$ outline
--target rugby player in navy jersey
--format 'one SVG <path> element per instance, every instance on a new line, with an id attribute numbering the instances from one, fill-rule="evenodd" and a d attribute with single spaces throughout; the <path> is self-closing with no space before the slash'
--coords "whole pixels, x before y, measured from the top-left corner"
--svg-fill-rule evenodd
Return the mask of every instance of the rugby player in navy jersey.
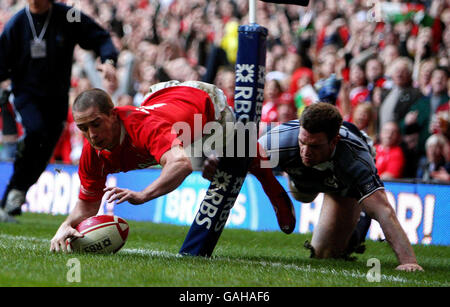
<path id="1" fill-rule="evenodd" d="M 279 125 L 260 138 L 259 142 L 269 159 L 279 161 L 277 167 L 288 174 L 289 182 L 289 191 L 296 200 L 307 203 L 313 201 L 319 193 L 324 192 L 323 204 L 318 222 L 314 229 L 311 243 L 307 245 L 311 252 L 311 258 L 345 258 L 352 250 L 350 245 L 355 245 L 354 238 L 360 216 L 362 210 L 379 223 L 400 264 L 396 268 L 405 271 L 423 271 L 422 267 L 418 264 L 413 249 L 392 208 L 388 201 L 383 184 L 377 173 L 370 147 L 363 136 L 358 130 L 347 123 L 343 124 L 342 118 L 337 108 L 328 103 L 318 103 L 305 108 L 299 120 L 295 120 Z M 256 174 L 264 188 L 265 182 L 260 174 L 265 171 L 266 177 L 273 170 L 263 168 L 256 157 L 249 172 Z M 210 179 L 219 160 L 211 156 L 204 164 L 203 177 Z M 277 208 L 289 208 L 289 205 L 283 205 L 284 197 L 270 195 L 270 189 L 264 189 L 272 202 L 278 201 Z M 363 241 L 366 233 L 360 233 L 358 240 Z M 288 209 L 283 214 L 290 214 Z"/>

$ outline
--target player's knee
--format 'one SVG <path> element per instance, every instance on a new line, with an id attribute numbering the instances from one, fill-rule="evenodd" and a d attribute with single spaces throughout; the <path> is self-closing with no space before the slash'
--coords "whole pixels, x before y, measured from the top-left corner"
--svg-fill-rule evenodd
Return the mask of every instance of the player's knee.
<path id="1" fill-rule="evenodd" d="M 310 203 L 314 201 L 318 194 L 319 193 L 314 194 L 310 194 L 297 192 L 292 192 L 292 196 L 297 200 L 303 203 Z"/>
<path id="2" fill-rule="evenodd" d="M 327 245 L 318 244 L 317 242 L 313 243 L 309 243 L 307 240 L 304 245 L 304 247 L 310 250 L 310 258 L 321 259 L 340 258 L 343 254 L 343 249 L 340 249 L 333 246 Z"/>
<path id="3" fill-rule="evenodd" d="M 332 257 L 333 254 L 332 249 L 324 247 L 315 247 L 314 250 L 314 254 L 313 258 L 319 259 L 323 259 L 332 258 Z"/>
<path id="4" fill-rule="evenodd" d="M 331 247 L 317 247 L 319 248 L 314 248 L 314 252 L 315 252 L 314 258 L 318 259 L 322 259 L 339 258 L 342 256 L 343 252 L 343 250 L 339 250 Z"/>

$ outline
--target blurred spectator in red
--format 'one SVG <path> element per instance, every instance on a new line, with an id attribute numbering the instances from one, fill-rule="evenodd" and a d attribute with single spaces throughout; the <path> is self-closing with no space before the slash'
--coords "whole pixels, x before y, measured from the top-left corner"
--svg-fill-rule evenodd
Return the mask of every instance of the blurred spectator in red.
<path id="1" fill-rule="evenodd" d="M 305 67 L 301 67 L 297 69 L 293 72 L 290 81 L 289 91 L 292 95 L 296 96 L 295 95 L 299 89 L 308 84 L 314 85 L 314 78 L 313 71 L 309 68 Z"/>
<path id="2" fill-rule="evenodd" d="M 450 100 L 445 104 L 441 105 L 433 116 L 432 119 L 432 123 L 431 128 L 434 133 L 440 133 L 447 137 L 449 140 L 450 138 Z"/>
<path id="3" fill-rule="evenodd" d="M 57 163 L 72 164 L 71 153 L 72 149 L 71 142 L 71 130 L 70 128 L 72 124 L 74 124 L 71 108 L 69 108 L 67 120 L 65 124 L 64 129 L 58 142 L 55 148 L 51 160 L 50 158 L 50 163 Z"/>
<path id="4" fill-rule="evenodd" d="M 382 127 L 380 134 L 380 143 L 375 145 L 376 153 L 376 166 L 381 179 L 385 180 L 390 179 L 397 179 L 402 177 L 403 169 L 405 165 L 405 159 L 403 151 L 399 144 L 401 139 L 400 131 L 398 126 L 395 122 L 391 121 L 385 123 Z"/>
<path id="5" fill-rule="evenodd" d="M 261 117 L 261 122 L 269 123 L 272 122 L 276 122 L 278 117 L 277 110 L 277 105 L 279 101 L 280 96 L 282 93 L 282 89 L 279 82 L 274 79 L 273 80 L 267 81 L 265 87 L 265 97 L 262 108 Z"/>
<path id="6" fill-rule="evenodd" d="M 297 119 L 297 110 L 295 106 L 293 96 L 288 92 L 282 93 L 278 101 L 277 108 L 277 112 L 278 116 L 277 120 L 280 124 L 283 123 L 287 122 L 291 120 Z"/>
<path id="7" fill-rule="evenodd" d="M 277 105 L 278 105 L 280 97 L 282 93 L 282 89 L 278 80 L 272 79 L 273 80 L 266 81 L 264 95 L 264 99 L 262 107 L 261 115 L 260 126 L 259 130 L 261 135 L 266 132 L 271 123 L 276 123 L 278 119 Z"/>
<path id="8" fill-rule="evenodd" d="M 298 69 L 302 69 L 303 68 L 302 64 L 302 60 L 301 56 L 294 52 L 288 51 L 285 56 L 283 60 L 282 73 L 284 74 L 280 76 L 279 80 L 283 89 L 283 91 L 287 91 L 290 89 L 292 82 L 293 75 Z M 309 82 L 309 83 L 313 83 L 313 82 L 312 78 Z"/>
<path id="9" fill-rule="evenodd" d="M 314 95 L 316 95 L 313 85 L 314 85 L 314 76 L 313 71 L 309 68 L 305 67 L 301 67 L 296 69 L 291 77 L 289 88 L 288 92 L 292 95 L 295 105 L 296 109 L 300 115 L 304 108 L 315 101 Z"/>

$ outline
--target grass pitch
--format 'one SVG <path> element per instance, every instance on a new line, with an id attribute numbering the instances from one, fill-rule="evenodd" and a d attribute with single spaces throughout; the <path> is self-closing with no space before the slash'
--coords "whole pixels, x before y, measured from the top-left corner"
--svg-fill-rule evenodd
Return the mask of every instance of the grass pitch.
<path id="1" fill-rule="evenodd" d="M 414 246 L 417 257 L 425 272 L 408 273 L 396 271 L 397 261 L 387 242 L 366 242 L 367 248 L 365 254 L 357 256 L 357 260 L 352 262 L 340 260 L 318 260 L 309 258 L 309 252 L 302 247 L 305 240 L 310 240 L 311 235 L 292 234 L 287 236 L 281 232 L 256 232 L 232 229 L 225 229 L 211 258 L 193 257 L 178 257 L 177 253 L 184 239 L 189 227 L 128 221 L 130 225 L 130 232 L 127 243 L 121 251 L 113 255 L 55 254 L 49 252 L 50 240 L 65 217 L 26 213 L 18 219 L 20 224 L 0 224 L 0 286 L 123 286 L 192 287 L 271 287 L 338 286 L 381 286 L 450 287 L 450 246 Z M 367 275 L 372 266 L 367 265 L 369 258 L 376 258 L 380 261 L 381 280 L 377 282 L 368 282 Z M 70 269 L 69 260 L 76 257 L 80 264 L 80 282 L 69 282 L 67 277 Z"/>

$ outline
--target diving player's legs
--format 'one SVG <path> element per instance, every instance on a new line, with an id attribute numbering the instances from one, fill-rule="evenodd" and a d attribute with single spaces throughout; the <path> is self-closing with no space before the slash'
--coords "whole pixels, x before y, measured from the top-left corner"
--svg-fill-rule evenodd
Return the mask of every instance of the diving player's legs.
<path id="1" fill-rule="evenodd" d="M 180 82 L 176 80 L 170 80 L 172 81 L 163 82 L 152 85 L 149 90 L 147 96 L 156 92 L 163 89 L 176 86 L 186 86 L 196 88 L 201 90 L 207 93 L 211 99 L 214 107 L 215 115 L 215 119 L 219 121 L 225 121 L 225 117 L 229 121 L 235 121 L 234 115 L 233 111 L 227 102 L 227 98 L 221 89 L 216 86 L 215 85 L 199 81 L 190 81 Z M 233 117 L 230 119 L 229 117 Z"/>
<path id="2" fill-rule="evenodd" d="M 259 149 L 257 152 L 257 156 L 252 162 L 249 168 L 249 172 L 255 176 L 261 184 L 272 205 L 275 212 L 280 229 L 288 235 L 294 231 L 296 224 L 296 218 L 294 206 L 288 194 L 273 174 L 272 168 L 262 167 L 262 163 L 265 159 L 262 155 L 262 149 L 259 144 Z"/>
<path id="3" fill-rule="evenodd" d="M 322 207 L 317 225 L 315 226 L 312 238 L 311 245 L 313 249 L 313 256 L 317 258 L 336 258 L 341 257 L 344 255 L 350 239 L 359 219 L 361 208 L 355 199 L 351 198 L 327 194 L 325 194 Z"/>

